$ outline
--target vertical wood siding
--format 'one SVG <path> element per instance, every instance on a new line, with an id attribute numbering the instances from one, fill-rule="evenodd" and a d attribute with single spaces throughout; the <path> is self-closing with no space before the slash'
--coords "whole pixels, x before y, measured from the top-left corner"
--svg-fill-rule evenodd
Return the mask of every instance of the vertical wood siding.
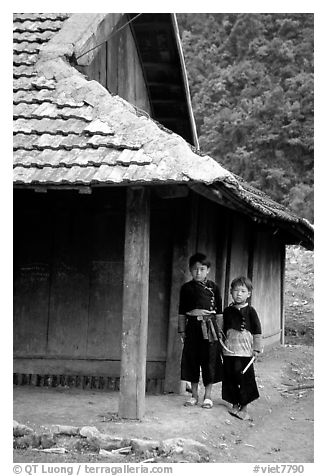
<path id="1" fill-rule="evenodd" d="M 216 213 L 217 229 L 216 252 L 216 282 L 220 289 L 223 302 L 223 308 L 228 305 L 229 287 L 229 272 L 231 232 L 231 214 L 225 209 L 218 207 Z"/>
<path id="2" fill-rule="evenodd" d="M 125 27 L 117 33 L 113 34 L 108 41 L 98 48 L 98 53 L 92 63 L 83 69 L 88 78 L 96 80 L 113 94 L 117 94 L 124 99 L 137 107 L 150 114 L 151 110 L 141 65 L 139 59 L 133 36 L 129 27 Z M 121 18 L 121 14 L 111 14 L 108 19 L 111 23 L 112 32 L 114 33 L 127 20 Z"/>
<path id="3" fill-rule="evenodd" d="M 181 286 L 190 279 L 189 266 L 188 264 L 190 255 L 193 254 L 196 248 L 196 237 L 198 209 L 198 197 L 192 194 L 186 199 L 177 200 L 171 215 L 174 224 L 173 229 L 173 244 L 171 268 L 171 280 L 169 302 L 170 300 L 169 314 L 167 356 L 166 361 L 164 391 L 179 393 L 181 389 L 180 372 L 180 363 L 182 352 L 182 346 L 178 332 L 178 312 L 180 292 Z"/>
<path id="4" fill-rule="evenodd" d="M 123 250 L 125 219 L 125 188 L 98 189 L 88 196 L 72 192 L 50 192 L 41 195 L 31 191 L 15 191 L 14 212 L 14 343 L 15 371 L 21 374 L 46 373 L 47 367 L 54 374 L 109 376 L 119 378 L 124 254 Z M 267 344 L 279 340 L 282 306 L 282 245 L 270 230 L 262 230 L 237 213 L 221 208 L 204 198 L 191 192 L 186 199 L 169 199 L 151 198 L 150 263 L 147 362 L 147 373 L 151 378 L 164 379 L 167 358 L 174 362 L 167 371 L 173 386 L 178 374 L 180 349 L 176 345 L 176 318 L 180 285 L 191 277 L 188 271 L 188 257 L 196 251 L 208 253 L 215 269 L 211 276 L 218 284 L 225 299 L 224 306 L 228 305 L 230 281 L 236 276 L 250 272 L 254 287 L 252 303 L 257 309 L 262 322 Z"/>
<path id="5" fill-rule="evenodd" d="M 52 242 L 51 235 L 51 222 L 46 207 L 42 207 L 38 210 L 28 209 L 24 213 L 18 202 L 14 201 L 14 282 L 13 287 L 14 309 L 13 324 L 14 328 L 13 341 L 14 352 L 16 356 L 29 355 L 41 356 L 45 354 L 47 348 L 49 292 L 50 283 Z"/>
<path id="6" fill-rule="evenodd" d="M 169 208 L 162 208 L 152 209 L 150 224 L 150 254 L 149 293 L 149 320 L 147 357 L 149 361 L 160 361 L 165 362 L 167 353 L 167 341 L 171 276 L 172 244 L 172 235 L 171 214 Z M 167 203 L 167 207 L 171 204 Z"/>
<path id="7" fill-rule="evenodd" d="M 86 355 L 88 320 L 89 290 L 89 241 L 88 237 L 89 227 L 85 225 L 85 215 L 79 204 L 73 203 L 69 206 L 61 206 L 54 211 L 54 235 L 53 258 L 49 305 L 49 324 L 47 354 L 54 356 L 61 356 L 82 357 Z"/>
<path id="8" fill-rule="evenodd" d="M 217 207 L 215 203 L 200 196 L 198 218 L 198 230 L 197 251 L 202 252 L 206 254 L 211 263 L 211 266 L 209 278 L 215 280 L 216 276 L 216 264 L 217 242 Z"/>
<path id="9" fill-rule="evenodd" d="M 271 232 L 257 230 L 255 237 L 253 260 L 253 275 L 252 279 L 254 288 L 252 302 L 253 306 L 257 309 L 262 325 L 265 338 L 265 345 L 280 341 L 281 317 L 281 283 L 282 247 L 280 242 L 273 236 Z"/>
<path id="10" fill-rule="evenodd" d="M 100 375 L 107 371 L 106 375 L 119 376 L 119 362 L 120 358 L 123 275 L 124 257 L 125 211 L 125 189 L 116 188 L 104 191 L 97 190 L 88 196 L 81 196 L 76 192 L 50 192 L 41 195 L 31 191 L 17 193 L 14 220 L 15 227 L 14 262 L 14 355 L 18 372 L 32 374 L 34 370 L 39 373 L 45 370 L 44 362 L 48 362 L 48 369 L 58 373 Z M 171 200 L 162 200 L 151 210 L 148 352 L 148 373 L 151 378 L 163 378 L 166 357 L 171 276 L 172 231 L 171 214 Z"/>
<path id="11" fill-rule="evenodd" d="M 241 215 L 234 213 L 232 219 L 231 237 L 230 238 L 231 242 L 229 270 L 229 286 L 233 279 L 241 275 L 248 276 L 249 260 L 250 238 L 251 223 Z"/>
<path id="12" fill-rule="evenodd" d="M 87 354 L 87 358 L 110 358 L 116 360 L 120 360 L 120 339 L 113 339 L 112 336 L 121 336 L 122 297 L 123 275 L 123 256 L 124 222 L 124 216 L 112 207 L 104 209 L 94 209 L 93 214 L 90 243 L 92 259 L 90 265 L 90 285 Z"/>

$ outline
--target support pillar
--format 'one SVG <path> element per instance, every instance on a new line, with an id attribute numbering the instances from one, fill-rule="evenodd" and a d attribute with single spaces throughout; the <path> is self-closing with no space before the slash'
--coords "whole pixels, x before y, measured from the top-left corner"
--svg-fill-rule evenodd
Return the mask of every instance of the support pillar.
<path id="1" fill-rule="evenodd" d="M 122 418 L 137 419 L 142 419 L 145 411 L 146 359 L 148 323 L 149 260 L 149 239 L 150 205 L 149 190 L 143 187 L 135 188 L 127 188 L 125 240 L 124 267 L 123 302 L 121 359 L 120 384 L 119 415 Z"/>

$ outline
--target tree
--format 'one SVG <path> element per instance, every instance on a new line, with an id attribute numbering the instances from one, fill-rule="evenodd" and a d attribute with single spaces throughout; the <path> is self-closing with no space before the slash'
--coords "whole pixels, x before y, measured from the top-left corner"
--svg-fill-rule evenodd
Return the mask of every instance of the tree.
<path id="1" fill-rule="evenodd" d="M 179 14 L 178 16 L 195 117 L 201 150 L 210 155 L 223 165 L 295 212 L 313 221 L 313 14 L 261 14 Z"/>

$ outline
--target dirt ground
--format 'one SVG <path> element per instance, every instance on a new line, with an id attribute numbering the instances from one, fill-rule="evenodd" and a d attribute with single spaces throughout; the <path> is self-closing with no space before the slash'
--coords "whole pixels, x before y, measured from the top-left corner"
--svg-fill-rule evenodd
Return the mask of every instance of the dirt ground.
<path id="1" fill-rule="evenodd" d="M 97 390 L 81 390 L 74 388 L 54 388 L 27 386 L 14 386 L 14 420 L 27 425 L 36 430 L 53 425 L 94 426 L 104 433 L 129 438 L 165 439 L 174 437 L 191 438 L 205 444 L 210 452 L 210 462 L 225 463 L 254 463 L 266 462 L 309 463 L 314 461 L 313 370 L 313 346 L 299 345 L 288 345 L 270 348 L 261 356 L 255 365 L 260 398 L 248 407 L 254 421 L 242 421 L 230 415 L 226 403 L 221 400 L 221 384 L 215 384 L 213 394 L 214 407 L 210 410 L 203 409 L 199 406 L 192 408 L 182 406 L 188 395 L 146 395 L 146 413 L 143 421 L 120 420 L 117 416 L 119 393 Z M 30 449 L 19 450 L 15 449 L 13 459 L 14 463 L 105 462 L 106 458 L 95 453 L 71 451 L 63 455 L 44 453 Z M 128 456 L 120 455 L 121 462 L 131 461 Z"/>

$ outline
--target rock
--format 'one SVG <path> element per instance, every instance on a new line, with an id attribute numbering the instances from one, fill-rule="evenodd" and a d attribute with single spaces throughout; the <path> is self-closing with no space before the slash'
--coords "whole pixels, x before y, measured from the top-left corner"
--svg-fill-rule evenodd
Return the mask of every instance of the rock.
<path id="1" fill-rule="evenodd" d="M 78 440 L 74 441 L 71 447 L 72 450 L 77 451 L 81 453 L 88 452 L 97 452 L 99 449 L 100 448 L 96 445 L 92 443 L 87 439 L 76 439 Z"/>
<path id="2" fill-rule="evenodd" d="M 90 444 L 94 446 L 98 449 L 103 449 L 108 451 L 129 446 L 130 442 L 130 441 L 120 437 L 114 437 L 110 435 L 106 434 L 102 434 L 100 433 L 97 435 L 92 437 L 88 437 L 87 439 Z"/>
<path id="3" fill-rule="evenodd" d="M 14 448 L 24 449 L 30 447 L 39 447 L 40 445 L 40 437 L 34 434 L 29 434 L 31 435 L 25 435 L 14 439 Z"/>
<path id="4" fill-rule="evenodd" d="M 130 443 L 134 452 L 139 453 L 144 453 L 154 451 L 158 449 L 160 445 L 160 441 L 158 440 L 152 440 L 140 439 L 134 438 L 136 439 L 131 439 Z"/>
<path id="5" fill-rule="evenodd" d="M 66 425 L 56 425 L 54 429 L 54 434 L 59 434 L 75 436 L 80 434 L 80 432 L 79 427 L 72 426 Z M 85 428 L 94 428 L 98 431 L 95 427 L 82 427 Z"/>
<path id="6" fill-rule="evenodd" d="M 48 453 L 63 454 L 68 453 L 67 449 L 62 447 L 60 448 L 50 448 L 39 450 Z"/>
<path id="7" fill-rule="evenodd" d="M 164 440 L 160 443 L 159 452 L 162 453 L 169 454 L 176 453 L 178 454 L 183 452 L 184 444 L 184 440 L 181 438 L 170 438 L 172 439 L 168 439 Z"/>
<path id="8" fill-rule="evenodd" d="M 40 445 L 43 449 L 47 449 L 52 447 L 56 445 L 56 440 L 54 436 L 50 434 L 43 434 L 39 436 L 40 440 Z"/>
<path id="9" fill-rule="evenodd" d="M 34 433 L 34 431 L 32 428 L 25 426 L 27 425 L 20 424 L 16 421 L 13 421 L 13 436 L 16 437 L 22 436 Z"/>
<path id="10" fill-rule="evenodd" d="M 99 430 L 95 427 L 86 426 L 81 428 L 80 427 L 79 434 L 83 437 L 90 438 L 98 436 L 100 434 Z"/>
<path id="11" fill-rule="evenodd" d="M 188 460 L 194 462 L 202 462 L 209 461 L 209 452 L 206 446 L 201 443 L 191 439 L 175 438 L 163 440 L 160 444 L 159 452 L 172 456 L 182 456 Z"/>

